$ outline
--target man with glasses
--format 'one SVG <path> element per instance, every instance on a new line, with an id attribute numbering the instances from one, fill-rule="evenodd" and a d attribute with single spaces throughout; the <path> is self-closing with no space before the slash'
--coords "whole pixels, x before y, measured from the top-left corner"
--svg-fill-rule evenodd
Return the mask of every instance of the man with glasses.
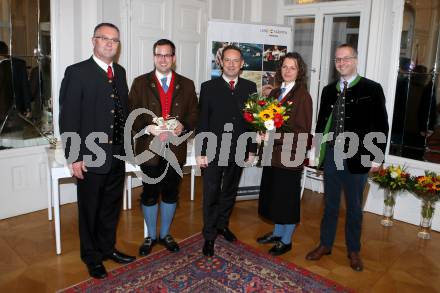
<path id="1" fill-rule="evenodd" d="M 119 30 L 115 25 L 108 23 L 101 23 L 95 27 L 92 39 L 93 49 L 93 56 L 87 60 L 67 67 L 60 91 L 60 133 L 68 135 L 72 133 L 79 135 L 81 141 L 76 145 L 73 138 L 64 142 L 66 157 L 77 180 L 77 195 L 81 258 L 87 266 L 91 277 L 101 279 L 107 276 L 106 270 L 102 263 L 103 260 L 110 259 L 118 263 L 130 263 L 136 258 L 115 250 L 116 236 L 116 230 L 122 202 L 125 174 L 125 163 L 113 155 L 124 155 L 123 143 L 125 119 L 128 113 L 127 109 L 128 89 L 125 69 L 113 61 L 119 46 Z M 102 134 L 106 135 L 104 139 L 96 137 Z M 103 163 L 97 162 L 104 155 Z M 79 156 L 75 158 L 71 157 L 79 152 Z"/>
<path id="2" fill-rule="evenodd" d="M 198 117 L 198 102 L 193 81 L 177 73 L 173 70 L 176 60 L 174 43 L 166 39 L 160 39 L 153 46 L 153 57 L 155 69 L 134 79 L 129 95 L 129 107 L 130 111 L 138 109 L 147 109 L 153 112 L 164 124 L 163 126 L 155 124 L 151 115 L 143 114 L 137 117 L 133 125 L 133 131 L 137 133 L 143 132 L 140 137 L 136 138 L 135 147 L 135 154 L 138 155 L 149 149 L 154 137 L 159 136 L 161 140 L 167 140 L 167 135 L 179 136 L 195 128 Z M 154 153 L 153 157 L 140 165 L 143 173 L 150 178 L 157 179 L 164 176 L 158 183 L 143 182 L 143 191 L 141 195 L 142 210 L 148 230 L 148 235 L 139 249 L 139 254 L 143 256 L 148 255 L 156 243 L 162 244 L 171 252 L 179 252 L 179 246 L 170 233 L 170 228 L 175 212 L 178 197 L 181 178 L 164 157 Z M 187 153 L 187 145 L 185 142 L 176 146 L 172 145 L 164 149 L 173 153 L 181 167 L 185 164 Z M 161 216 L 160 232 L 157 236 L 156 227 L 159 210 Z"/>
<path id="3" fill-rule="evenodd" d="M 223 49 L 221 57 L 222 76 L 205 82 L 201 85 L 200 102 L 201 113 L 197 133 L 212 133 L 217 137 L 216 151 L 213 158 L 207 151 L 207 144 L 201 141 L 196 143 L 201 144 L 201 156 L 197 156 L 197 164 L 203 169 L 203 217 L 204 221 L 203 234 L 205 241 L 202 253 L 206 256 L 214 256 L 214 244 L 217 234 L 221 235 L 228 241 L 232 242 L 236 240 L 236 236 L 229 230 L 229 218 L 235 201 L 242 169 L 235 161 L 237 143 L 238 137 L 249 129 L 243 117 L 242 110 L 249 95 L 257 91 L 255 82 L 238 77 L 244 62 L 243 56 L 239 48 L 233 45 L 228 45 Z M 248 150 L 255 152 L 256 145 L 248 144 Z M 230 146 L 227 138 L 222 142 L 222 138 L 230 135 Z M 248 160 L 253 160 L 253 156 L 249 155 Z"/>
<path id="4" fill-rule="evenodd" d="M 329 137 L 329 141 L 321 145 L 320 160 L 323 164 L 324 172 L 325 207 L 320 230 L 320 245 L 306 255 L 306 260 L 319 260 L 322 256 L 331 254 L 336 232 L 341 194 L 343 188 L 346 202 L 345 235 L 348 256 L 351 268 L 356 271 L 363 271 L 363 264 L 359 254 L 361 246 L 362 209 L 363 193 L 369 170 L 376 170 L 382 161 L 386 146 L 388 131 L 388 122 L 384 95 L 381 85 L 371 80 L 360 76 L 357 72 L 357 50 L 349 44 L 342 44 L 336 48 L 335 57 L 335 66 L 340 75 L 340 79 L 333 82 L 325 87 L 322 92 L 319 113 L 316 128 L 316 133 L 333 133 Z M 356 152 L 349 154 L 350 145 L 354 143 L 351 137 L 348 141 L 344 135 L 350 133 L 356 135 L 359 140 L 359 146 Z M 373 135 L 374 139 L 368 139 L 369 135 Z"/>

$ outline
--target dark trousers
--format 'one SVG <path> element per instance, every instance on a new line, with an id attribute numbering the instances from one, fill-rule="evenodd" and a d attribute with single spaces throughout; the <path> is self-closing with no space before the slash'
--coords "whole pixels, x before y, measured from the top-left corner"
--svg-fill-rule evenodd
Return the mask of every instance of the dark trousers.
<path id="1" fill-rule="evenodd" d="M 182 179 L 178 173 L 169 165 L 165 175 L 161 181 L 155 184 L 151 184 L 147 182 L 143 182 L 143 191 L 141 195 L 141 201 L 143 205 L 148 206 L 152 206 L 158 203 L 159 196 L 161 196 L 161 200 L 166 203 L 170 204 L 178 202 L 178 197 L 180 184 Z M 167 163 L 165 159 L 161 157 L 157 166 L 149 166 L 142 164 L 141 167 L 142 172 L 149 177 L 155 179 L 161 177 L 164 173 L 166 169 Z"/>
<path id="2" fill-rule="evenodd" d="M 320 233 L 321 233 L 320 239 L 321 245 L 330 248 L 333 246 L 336 233 L 341 195 L 341 190 L 344 190 L 346 202 L 346 213 L 345 234 L 346 244 L 348 252 L 359 252 L 361 247 L 360 243 L 362 223 L 362 203 L 363 193 L 368 174 L 351 174 L 344 159 L 344 170 L 337 170 L 334 160 L 334 149 L 328 146 L 324 161 L 324 179 L 325 203 L 324 214 L 321 223 Z"/>
<path id="3" fill-rule="evenodd" d="M 103 257 L 107 256 L 112 253 L 116 242 L 116 233 L 117 225 L 121 209 L 125 175 L 125 163 L 118 159 L 112 157 L 111 170 L 106 174 L 97 174 L 88 172 L 84 172 L 84 179 L 77 179 L 78 215 L 79 221 L 80 249 L 81 259 L 87 264 L 94 264 L 102 262 Z"/>
<path id="4" fill-rule="evenodd" d="M 210 165 L 204 169 L 203 174 L 203 218 L 204 220 L 203 235 L 206 240 L 215 240 L 217 233 L 217 229 L 222 229 L 228 227 L 230 215 L 235 202 L 242 169 L 234 163 L 229 163 L 229 166 L 222 166 Z"/>

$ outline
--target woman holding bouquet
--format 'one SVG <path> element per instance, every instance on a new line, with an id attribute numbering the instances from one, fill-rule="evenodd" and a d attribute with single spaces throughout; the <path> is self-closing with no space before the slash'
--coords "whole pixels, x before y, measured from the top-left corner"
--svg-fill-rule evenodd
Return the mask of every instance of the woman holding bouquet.
<path id="1" fill-rule="evenodd" d="M 289 118 L 284 122 L 284 131 L 280 131 L 281 127 L 277 129 L 273 147 L 272 157 L 269 164 L 263 163 L 263 171 L 260 189 L 259 205 L 258 210 L 260 216 L 275 223 L 273 231 L 265 234 L 257 239 L 257 243 L 264 244 L 271 243 L 275 244 L 268 252 L 273 255 L 281 255 L 290 250 L 292 246 L 291 242 L 293 233 L 300 220 L 300 204 L 301 178 L 308 139 L 310 135 L 312 120 L 312 100 L 306 88 L 306 65 L 299 53 L 290 52 L 281 58 L 276 74 L 276 81 L 279 86 L 271 91 L 269 97 L 277 97 L 281 105 L 289 105 L 287 114 Z M 268 133 L 260 134 L 262 140 L 268 141 Z"/>

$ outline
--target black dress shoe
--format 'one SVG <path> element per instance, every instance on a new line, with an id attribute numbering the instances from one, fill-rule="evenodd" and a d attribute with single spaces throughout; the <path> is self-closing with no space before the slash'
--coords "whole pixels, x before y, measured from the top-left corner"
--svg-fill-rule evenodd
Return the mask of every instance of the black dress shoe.
<path id="1" fill-rule="evenodd" d="M 281 241 L 278 241 L 269 251 L 270 254 L 276 256 L 281 255 L 291 250 L 292 246 L 292 244 L 285 244 Z"/>
<path id="2" fill-rule="evenodd" d="M 226 228 L 218 229 L 217 228 L 217 233 L 223 236 L 227 241 L 232 242 L 238 239 L 237 238 L 229 229 L 230 228 L 224 227 Z"/>
<path id="3" fill-rule="evenodd" d="M 363 271 L 363 263 L 361 258 L 358 252 L 350 252 L 348 255 L 349 260 L 350 258 L 350 266 L 353 270 L 358 271 Z"/>
<path id="4" fill-rule="evenodd" d="M 275 243 L 281 240 L 281 237 L 279 236 L 275 236 L 271 233 L 273 232 L 269 232 L 262 236 L 258 238 L 257 237 L 257 242 L 261 244 Z"/>
<path id="5" fill-rule="evenodd" d="M 139 249 L 139 253 L 141 256 L 145 256 L 149 254 L 151 252 L 152 248 L 157 242 L 157 240 L 150 237 L 146 237 L 144 240 L 143 244 L 141 245 Z"/>
<path id="6" fill-rule="evenodd" d="M 134 261 L 136 257 L 127 255 L 115 249 L 112 254 L 108 255 L 105 259 L 109 259 L 114 261 L 114 262 L 122 264 L 126 264 Z"/>
<path id="7" fill-rule="evenodd" d="M 90 276 L 96 279 L 102 279 L 107 277 L 107 272 L 103 264 L 101 263 L 97 264 L 87 264 L 88 271 Z"/>
<path id="8" fill-rule="evenodd" d="M 214 254 L 214 240 L 205 240 L 204 245 L 202 251 L 205 256 L 207 256 L 212 257 Z"/>
<path id="9" fill-rule="evenodd" d="M 169 251 L 174 252 L 178 252 L 179 250 L 179 246 L 176 241 L 175 241 L 171 235 L 167 235 L 163 238 L 159 239 L 159 243 L 163 244 Z"/>

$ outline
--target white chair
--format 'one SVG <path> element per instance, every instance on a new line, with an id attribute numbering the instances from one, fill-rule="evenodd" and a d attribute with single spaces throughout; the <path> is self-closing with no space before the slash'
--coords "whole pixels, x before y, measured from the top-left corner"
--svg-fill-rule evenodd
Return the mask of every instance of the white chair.
<path id="1" fill-rule="evenodd" d="M 56 253 L 61 255 L 60 205 L 59 180 L 65 178 L 72 178 L 72 175 L 66 163 L 62 149 L 48 149 L 47 185 L 48 191 L 48 217 L 50 221 L 54 217 L 56 248 Z M 132 178 L 131 174 L 141 171 L 139 166 L 126 163 L 126 175 L 123 199 L 123 210 L 131 209 L 132 187 Z M 185 166 L 191 166 L 191 200 L 194 200 L 195 188 L 195 177 L 196 171 L 195 148 L 192 140 L 188 142 L 187 162 Z M 148 230 L 144 221 L 144 237 L 148 237 Z M 54 210 L 52 215 L 52 206 Z"/>
<path id="2" fill-rule="evenodd" d="M 312 148 L 308 151 L 307 156 L 306 163 L 303 170 L 301 185 L 301 199 L 306 185 L 313 191 L 320 193 L 324 193 L 324 189 L 323 182 L 324 179 L 322 170 L 317 169 L 315 159 L 315 149 L 312 145 Z"/>
<path id="3" fill-rule="evenodd" d="M 310 190 L 311 190 L 315 192 L 322 193 L 324 192 L 323 181 L 324 180 L 323 175 L 323 171 L 319 170 L 315 167 L 311 166 L 304 166 L 302 177 L 301 192 L 301 199 L 306 185 L 306 183 Z"/>

